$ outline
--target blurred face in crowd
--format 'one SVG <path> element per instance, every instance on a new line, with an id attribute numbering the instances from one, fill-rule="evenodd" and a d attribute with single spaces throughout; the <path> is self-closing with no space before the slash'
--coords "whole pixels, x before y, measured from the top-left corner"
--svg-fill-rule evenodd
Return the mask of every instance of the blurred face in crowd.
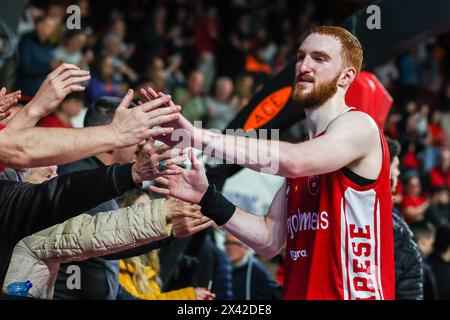
<path id="1" fill-rule="evenodd" d="M 398 156 L 395 156 L 392 161 L 391 166 L 390 164 L 391 180 L 392 191 L 394 192 L 396 188 L 398 182 L 398 178 L 400 174 L 399 166 L 400 162 Z"/>
<path id="2" fill-rule="evenodd" d="M 240 96 L 249 97 L 253 94 L 252 93 L 254 82 L 253 78 L 249 76 L 245 76 L 238 80 L 238 82 L 236 90 Z"/>
<path id="3" fill-rule="evenodd" d="M 198 71 L 193 71 L 190 75 L 187 82 L 187 88 L 192 95 L 195 96 L 199 95 L 202 93 L 204 81 L 204 77 L 202 73 Z"/>
<path id="4" fill-rule="evenodd" d="M 44 167 L 32 168 L 28 169 L 24 175 L 24 181 L 30 183 L 35 184 L 39 184 L 46 181 L 51 179 L 57 176 L 57 166 L 48 166 Z"/>
<path id="5" fill-rule="evenodd" d="M 292 96 L 294 100 L 303 108 L 312 108 L 323 104 L 337 92 L 337 83 L 341 74 L 342 70 L 343 61 L 340 53 L 341 49 L 341 45 L 338 40 L 330 36 L 313 33 L 304 40 L 298 50 L 297 57 L 297 62 L 295 68 L 295 73 L 294 88 Z"/>
<path id="6" fill-rule="evenodd" d="M 62 20 L 65 16 L 66 12 L 65 11 L 64 6 L 57 4 L 51 4 L 47 11 L 47 15 L 54 18 L 58 19 L 58 21 L 62 21 Z"/>
<path id="7" fill-rule="evenodd" d="M 47 17 L 37 23 L 36 28 L 36 32 L 38 36 L 41 41 L 45 41 L 49 39 L 50 37 L 55 31 L 58 25 L 59 21 L 57 18 L 53 18 L 48 16 Z"/>
<path id="8" fill-rule="evenodd" d="M 450 150 L 448 149 L 444 149 L 446 150 L 442 150 L 440 157 L 440 167 L 443 172 L 447 172 L 450 171 Z"/>
<path id="9" fill-rule="evenodd" d="M 430 108 L 428 104 L 422 104 L 420 108 L 420 112 L 423 117 L 427 117 L 429 113 Z"/>
<path id="10" fill-rule="evenodd" d="M 159 7 L 157 8 L 156 8 L 153 14 L 153 20 L 155 24 L 164 24 L 166 17 L 166 9 L 163 7 Z"/>
<path id="11" fill-rule="evenodd" d="M 146 143 L 144 142 L 139 143 L 139 144 L 131 146 L 124 148 L 116 149 L 111 152 L 113 160 L 113 163 L 124 164 L 130 163 L 136 161 L 137 157 L 137 154 L 141 146 L 142 146 Z"/>
<path id="12" fill-rule="evenodd" d="M 88 0 L 80 0 L 79 2 L 78 0 L 78 5 L 80 8 L 80 13 L 82 17 L 85 17 L 89 15 L 90 11 L 90 5 Z"/>
<path id="13" fill-rule="evenodd" d="M 64 113 L 70 117 L 74 117 L 78 115 L 81 110 L 83 106 L 82 100 L 77 98 L 73 98 L 65 100 L 61 103 L 61 109 Z"/>
<path id="14" fill-rule="evenodd" d="M 248 250 L 248 247 L 238 239 L 229 233 L 226 237 L 225 244 L 225 250 L 226 250 L 232 264 L 235 265 L 241 261 L 245 256 Z"/>
<path id="15" fill-rule="evenodd" d="M 434 111 L 431 118 L 431 122 L 434 124 L 440 124 L 442 119 L 442 115 L 441 112 L 436 110 L 437 111 Z"/>
<path id="16" fill-rule="evenodd" d="M 78 34 L 67 41 L 66 48 L 71 52 L 77 52 L 82 50 L 87 41 L 87 36 L 85 33 L 82 33 Z"/>
<path id="17" fill-rule="evenodd" d="M 448 190 L 444 189 L 442 189 L 434 194 L 433 199 L 433 203 L 438 204 L 445 204 L 445 205 L 449 204 L 450 200 L 450 194 Z"/>
<path id="18" fill-rule="evenodd" d="M 119 56 L 121 52 L 122 43 L 118 36 L 114 35 L 109 35 L 104 45 L 104 47 L 107 53 L 115 57 Z"/>
<path id="19" fill-rule="evenodd" d="M 406 105 L 406 107 L 405 107 L 408 114 L 410 114 L 414 113 L 417 109 L 417 103 L 414 101 L 409 101 Z"/>
<path id="20" fill-rule="evenodd" d="M 112 26 L 111 31 L 117 35 L 122 39 L 125 37 L 126 33 L 126 26 L 123 20 L 121 19 L 116 19 Z"/>
<path id="21" fill-rule="evenodd" d="M 433 251 L 433 247 L 435 240 L 435 234 L 433 233 L 429 234 L 427 234 L 422 236 L 418 241 L 417 243 L 422 254 L 426 257 L 430 256 Z"/>
<path id="22" fill-rule="evenodd" d="M 406 188 L 407 194 L 408 195 L 412 197 L 417 197 L 420 195 L 421 191 L 421 183 L 419 178 L 417 177 L 413 177 L 408 180 Z"/>
<path id="23" fill-rule="evenodd" d="M 233 92 L 233 84 L 231 80 L 229 79 L 223 78 L 218 81 L 216 88 L 216 99 L 220 101 L 224 102 L 228 101 L 230 97 Z"/>
<path id="24" fill-rule="evenodd" d="M 114 74 L 114 69 L 113 64 L 114 58 L 111 56 L 107 56 L 109 57 L 104 58 L 102 62 L 101 69 L 101 73 L 103 80 L 111 80 Z"/>

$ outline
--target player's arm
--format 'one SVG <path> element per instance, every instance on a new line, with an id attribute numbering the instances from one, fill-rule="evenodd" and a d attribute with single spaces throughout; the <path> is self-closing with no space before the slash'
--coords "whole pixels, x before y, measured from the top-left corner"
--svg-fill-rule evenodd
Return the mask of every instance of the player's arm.
<path id="1" fill-rule="evenodd" d="M 270 173 L 285 177 L 296 177 L 323 174 L 337 170 L 363 158 L 379 141 L 378 129 L 374 121 L 368 116 L 361 112 L 349 112 L 332 123 L 327 130 L 326 134 L 311 140 L 295 144 L 277 141 L 271 141 L 220 134 L 205 130 L 195 129 L 196 135 L 193 140 L 202 140 L 202 148 L 205 153 L 224 159 L 232 159 L 237 163 L 248 168 L 259 171 L 265 167 Z M 270 164 L 265 163 L 267 159 L 266 155 L 270 155 Z"/>
<path id="2" fill-rule="evenodd" d="M 150 190 L 161 194 L 175 197 L 182 200 L 200 205 L 202 214 L 214 221 L 218 226 L 222 226 L 259 253 L 268 256 L 272 256 L 276 254 L 283 248 L 286 237 L 286 211 L 285 184 L 281 187 L 273 201 L 268 215 L 265 217 L 252 214 L 236 206 L 226 199 L 221 193 L 217 191 L 213 185 L 209 185 L 206 175 L 202 166 L 194 156 L 191 149 L 189 152 L 189 158 L 192 163 L 192 169 L 182 169 L 183 173 L 177 176 L 173 175 L 156 178 L 155 181 L 167 187 L 167 189 L 154 186 L 150 186 Z M 187 223 L 186 219 L 179 223 Z"/>
<path id="3" fill-rule="evenodd" d="M 273 257 L 281 251 L 285 245 L 287 228 L 286 225 L 287 207 L 286 190 L 286 184 L 284 183 L 277 193 L 271 205 L 267 216 L 259 216 L 249 213 L 238 207 L 236 209 L 233 215 L 227 223 L 223 225 L 226 230 L 238 238 L 258 253 L 268 258 Z"/>

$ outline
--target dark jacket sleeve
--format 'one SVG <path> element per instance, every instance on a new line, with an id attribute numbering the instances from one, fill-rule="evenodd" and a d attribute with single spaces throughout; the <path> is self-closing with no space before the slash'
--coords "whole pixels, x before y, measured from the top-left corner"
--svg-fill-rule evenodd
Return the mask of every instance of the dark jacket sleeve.
<path id="1" fill-rule="evenodd" d="M 232 266 L 231 263 L 226 253 L 214 245 L 215 266 L 213 286 L 212 285 L 212 290 L 216 295 L 216 299 L 221 300 L 232 300 L 233 298 Z"/>
<path id="2" fill-rule="evenodd" d="M 118 196 L 127 190 L 135 186 L 131 176 L 131 164 L 127 165 L 114 165 L 60 176 L 41 184 L 32 184 L 9 181 L 0 181 L 0 236 L 0 240 L 9 242 L 13 245 L 22 238 L 45 228 L 64 221 L 85 211 L 105 201 Z"/>
<path id="3" fill-rule="evenodd" d="M 422 256 L 417 245 L 413 240 L 411 231 L 407 225 L 399 216 L 394 213 L 393 217 L 394 233 L 395 273 L 396 271 L 396 299 L 401 300 L 423 300 L 423 279 Z"/>
<path id="4" fill-rule="evenodd" d="M 169 237 L 161 240 L 155 241 L 145 245 L 137 247 L 127 250 L 119 252 L 114 254 L 103 256 L 101 257 L 107 260 L 115 260 L 126 259 L 144 254 L 156 249 L 160 249 L 163 246 L 171 242 L 176 237 L 172 236 L 171 236 Z"/>

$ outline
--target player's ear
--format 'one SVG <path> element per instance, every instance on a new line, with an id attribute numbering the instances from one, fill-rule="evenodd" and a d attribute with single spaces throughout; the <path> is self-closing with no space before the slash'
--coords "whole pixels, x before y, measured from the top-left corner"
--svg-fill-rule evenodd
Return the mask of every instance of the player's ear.
<path id="1" fill-rule="evenodd" d="M 339 86 L 344 88 L 348 88 L 352 82 L 353 82 L 356 77 L 356 70 L 355 68 L 350 66 L 351 67 L 346 67 L 342 72 L 339 80 L 338 83 Z"/>

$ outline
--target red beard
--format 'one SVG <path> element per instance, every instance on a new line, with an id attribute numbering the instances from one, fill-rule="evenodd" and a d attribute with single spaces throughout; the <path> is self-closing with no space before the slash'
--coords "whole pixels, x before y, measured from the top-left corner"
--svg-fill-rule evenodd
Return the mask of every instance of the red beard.
<path id="1" fill-rule="evenodd" d="M 337 91 L 337 84 L 340 74 L 337 75 L 337 76 L 328 82 L 323 84 L 318 87 L 313 87 L 312 91 L 308 93 L 301 93 L 305 89 L 300 87 L 295 83 L 293 85 L 294 88 L 291 97 L 301 108 L 307 109 L 316 107 L 322 105 L 332 97 Z"/>

